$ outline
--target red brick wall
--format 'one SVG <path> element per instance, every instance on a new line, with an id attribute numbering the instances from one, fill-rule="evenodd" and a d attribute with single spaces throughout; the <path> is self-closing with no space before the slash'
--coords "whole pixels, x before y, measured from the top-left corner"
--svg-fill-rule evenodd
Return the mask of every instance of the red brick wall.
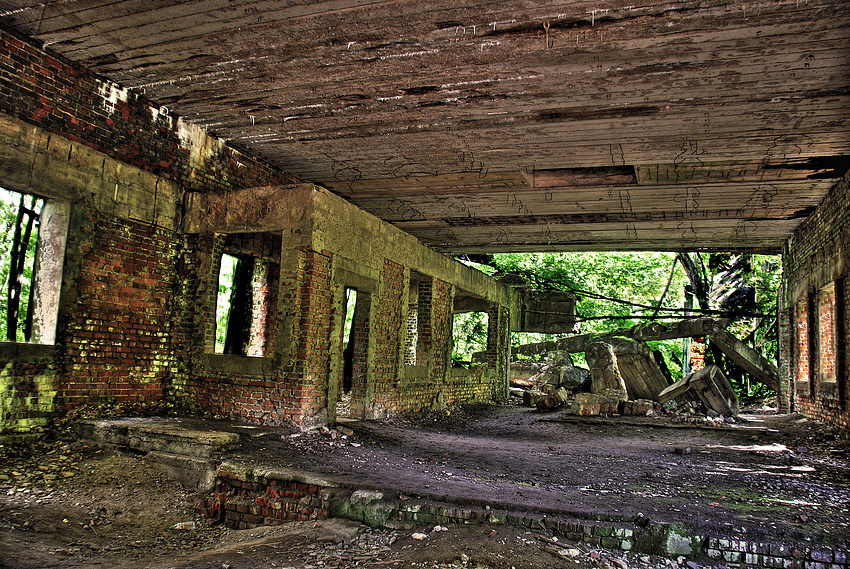
<path id="1" fill-rule="evenodd" d="M 241 469 L 232 469 L 225 465 L 219 471 L 214 495 L 201 501 L 199 509 L 207 516 L 223 522 L 228 527 L 235 529 L 246 529 L 264 525 L 277 525 L 290 521 L 302 521 L 323 519 L 329 516 L 333 491 L 326 488 L 287 477 L 285 472 L 265 471 L 259 474 Z"/>
<path id="2" fill-rule="evenodd" d="M 818 347 L 819 382 L 832 382 L 836 380 L 837 357 L 835 331 L 835 315 L 836 301 L 834 283 L 818 292 L 818 324 L 819 328 Z"/>
<path id="3" fill-rule="evenodd" d="M 399 393 L 398 384 L 402 343 L 406 336 L 406 323 L 403 319 L 403 308 L 407 303 L 408 299 L 405 283 L 404 267 L 385 258 L 381 279 L 381 293 L 378 299 L 372 331 L 375 336 L 376 353 L 374 360 L 375 390 L 375 408 L 383 411 L 397 409 L 399 405 Z"/>
<path id="4" fill-rule="evenodd" d="M 796 381 L 801 382 L 808 382 L 810 378 L 809 327 L 808 300 L 805 298 L 797 302 L 795 306 L 796 326 L 795 356 L 796 364 Z"/>
<path id="5" fill-rule="evenodd" d="M 55 54 L 50 54 L 5 31 L 0 29 L 0 109 L 10 115 L 94 148 L 114 158 L 177 182 L 187 189 L 200 191 L 233 189 L 257 186 L 296 183 L 298 179 L 226 145 L 199 164 L 190 163 L 190 151 L 185 138 L 180 137 L 175 118 L 165 115 L 141 96 L 121 91 L 116 85 L 93 74 L 86 69 Z"/>
<path id="6" fill-rule="evenodd" d="M 91 220 L 91 239 L 88 245 L 84 245 L 79 279 L 77 283 L 77 307 L 59 341 L 64 348 L 63 373 L 59 384 L 65 409 L 87 402 L 150 402 L 162 399 L 174 362 L 171 339 L 172 319 L 172 298 L 176 275 L 174 271 L 178 242 L 172 233 L 146 224 L 95 214 Z"/>
<path id="7" fill-rule="evenodd" d="M 310 417 L 317 414 L 326 406 L 329 369 L 330 338 L 333 301 L 333 292 L 331 274 L 332 255 L 328 252 L 305 251 L 300 253 L 301 258 L 297 279 L 299 284 L 294 306 L 297 314 L 294 320 L 292 366 L 284 371 L 282 396 L 285 402 L 287 419 L 300 425 Z"/>
<path id="8" fill-rule="evenodd" d="M 850 220 L 850 176 L 833 188 L 811 217 L 797 229 L 783 251 L 783 297 L 781 309 L 784 316 L 797 325 L 792 345 L 796 347 L 793 354 L 782 354 L 792 359 L 787 363 L 788 375 L 782 381 L 792 391 L 795 410 L 809 417 L 850 429 L 850 381 L 848 377 L 848 354 L 850 350 L 850 312 L 847 301 L 850 297 Z M 793 382 L 808 377 L 808 382 Z M 834 294 L 821 294 L 832 289 Z"/>

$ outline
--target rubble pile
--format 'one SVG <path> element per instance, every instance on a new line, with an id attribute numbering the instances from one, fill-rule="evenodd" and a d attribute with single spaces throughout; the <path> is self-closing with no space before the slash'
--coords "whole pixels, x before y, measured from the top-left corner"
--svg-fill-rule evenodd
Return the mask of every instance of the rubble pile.
<path id="1" fill-rule="evenodd" d="M 522 398 L 524 405 L 536 407 L 539 411 L 550 411 L 565 407 L 573 414 L 581 416 L 608 415 L 649 416 L 663 414 L 687 417 L 700 416 L 716 423 L 722 423 L 724 418 L 734 418 L 738 416 L 739 403 L 736 395 L 728 380 L 718 367 L 712 366 L 699 370 L 672 384 L 668 374 L 659 364 L 651 349 L 643 342 L 624 337 L 615 337 L 586 343 L 585 356 L 589 369 L 577 367 L 568 352 L 550 352 L 545 363 L 518 362 L 511 366 L 511 394 Z"/>

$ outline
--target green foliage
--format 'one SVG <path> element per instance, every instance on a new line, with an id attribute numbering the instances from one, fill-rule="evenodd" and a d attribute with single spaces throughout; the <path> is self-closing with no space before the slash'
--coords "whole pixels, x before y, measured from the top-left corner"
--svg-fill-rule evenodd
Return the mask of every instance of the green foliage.
<path id="1" fill-rule="evenodd" d="M 653 319 L 684 319 L 685 286 L 693 284 L 675 253 L 525 253 L 493 255 L 485 264 L 476 267 L 506 282 L 523 281 L 537 290 L 557 290 L 575 293 L 577 300 L 577 318 L 582 333 L 601 333 L 642 324 Z M 745 255 L 726 253 L 691 253 L 691 260 L 707 268 L 705 290 L 712 292 L 708 302 L 709 314 L 716 317 L 731 316 L 730 332 L 760 351 L 769 361 L 776 362 L 777 344 L 775 320 L 777 291 L 781 276 L 779 258 L 775 256 Z M 682 340 L 667 340 L 649 344 L 660 351 L 674 378 L 682 377 Z M 744 396 L 762 394 L 763 388 L 760 384 L 749 385 L 746 376 L 737 372 L 729 361 L 722 361 L 723 366 L 737 391 Z M 554 339 L 554 335 L 514 333 L 511 340 L 515 345 Z"/>
<path id="2" fill-rule="evenodd" d="M 487 350 L 488 314 L 484 312 L 455 313 L 453 323 L 453 344 L 452 359 L 458 361 L 471 362 L 473 353 Z"/>
<path id="3" fill-rule="evenodd" d="M 7 317 L 11 255 L 15 230 L 15 224 L 21 199 L 21 194 L 0 188 L 0 283 L 2 283 L 2 292 L 0 292 L 0 341 L 5 341 L 7 337 L 8 324 Z M 26 250 L 24 268 L 21 278 L 21 293 L 18 323 L 16 330 L 16 341 L 21 342 L 26 341 L 24 334 L 24 322 L 32 286 L 36 247 L 38 240 L 37 224 L 33 227 Z M 35 209 L 40 209 L 41 200 L 29 195 L 24 198 L 26 206 Z"/>
<path id="4" fill-rule="evenodd" d="M 231 296 L 233 291 L 235 270 L 238 259 L 225 253 L 222 257 L 218 283 L 218 291 L 216 309 L 215 353 L 224 353 L 224 346 L 226 337 L 231 305 Z"/>
<path id="5" fill-rule="evenodd" d="M 346 312 L 344 324 L 343 337 L 343 347 L 347 348 L 353 323 L 354 316 L 357 299 L 357 293 L 356 289 L 350 288 L 345 288 L 345 308 Z"/>

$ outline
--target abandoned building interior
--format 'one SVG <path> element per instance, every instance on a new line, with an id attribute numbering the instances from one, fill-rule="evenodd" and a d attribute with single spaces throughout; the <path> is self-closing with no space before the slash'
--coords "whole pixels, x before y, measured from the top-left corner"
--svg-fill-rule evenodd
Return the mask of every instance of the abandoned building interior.
<path id="1" fill-rule="evenodd" d="M 726 251 L 781 254 L 783 270 L 777 312 L 780 351 L 775 382 L 779 410 L 850 430 L 850 17 L 844 0 L 663 1 L 465 2 L 271 2 L 259 0 L 175 2 L 6 0 L 0 3 L 0 187 L 21 207 L 9 229 L 19 244 L 9 262 L 7 336 L 0 345 L 0 441 L 27 441 L 75 408 L 100 403 L 168 404 L 180 412 L 304 430 L 336 425 L 341 418 L 378 419 L 460 403 L 508 397 L 512 331 L 565 332 L 564 299 L 513 287 L 454 259 L 453 254 L 542 251 Z M 452 315 L 471 311 L 487 313 L 487 347 L 468 368 L 451 367 Z M 226 265 L 233 274 L 227 330 L 217 324 L 220 278 Z M 29 303 L 19 303 L 24 266 L 33 268 Z"/>

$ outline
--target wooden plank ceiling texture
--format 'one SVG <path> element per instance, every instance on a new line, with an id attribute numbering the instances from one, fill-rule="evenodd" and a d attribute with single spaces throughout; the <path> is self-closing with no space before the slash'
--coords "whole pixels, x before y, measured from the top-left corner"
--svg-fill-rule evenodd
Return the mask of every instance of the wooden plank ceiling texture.
<path id="1" fill-rule="evenodd" d="M 0 21 L 156 102 L 178 115 L 308 181 L 317 182 L 445 252 L 572 250 L 729 250 L 775 252 L 847 170 L 850 159 L 850 16 L 845 0 L 667 0 L 467 1 L 405 0 L 387 1 L 139 0 L 3 0 Z"/>

